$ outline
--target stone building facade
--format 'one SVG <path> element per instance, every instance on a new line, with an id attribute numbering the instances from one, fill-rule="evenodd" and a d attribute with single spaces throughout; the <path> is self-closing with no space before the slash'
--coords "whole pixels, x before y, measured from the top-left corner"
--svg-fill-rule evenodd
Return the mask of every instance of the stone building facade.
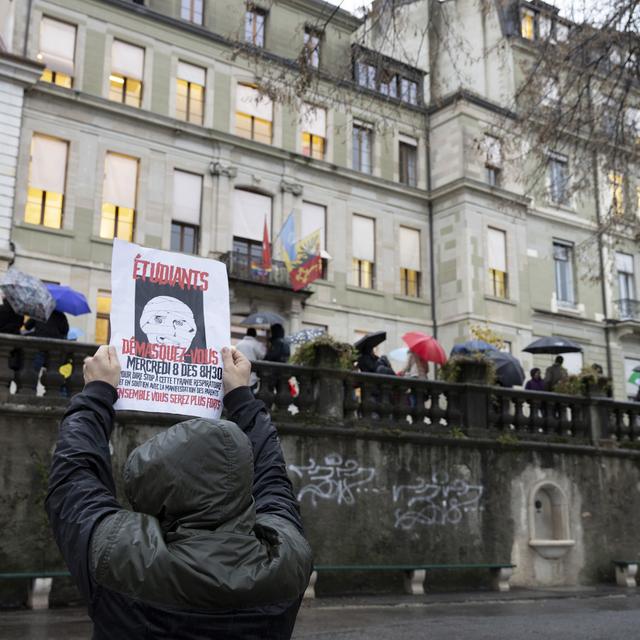
<path id="1" fill-rule="evenodd" d="M 320 0 L 278 0 L 268 3 L 233 0 L 57 0 L 0 0 L 0 33 L 6 34 L 0 76 L 8 59 L 42 77 L 19 97 L 20 140 L 7 167 L 11 184 L 0 203 L 0 233 L 11 228 L 15 265 L 48 281 L 66 283 L 85 293 L 95 313 L 73 320 L 89 340 L 106 340 L 108 333 L 111 246 L 114 235 L 153 247 L 182 250 L 225 260 L 229 267 L 235 337 L 241 334 L 240 320 L 254 309 L 272 309 L 287 317 L 287 331 L 322 325 L 339 339 L 351 341 L 371 330 L 386 329 L 388 350 L 399 345 L 404 331 L 421 330 L 436 334 L 446 349 L 468 336 L 470 324 L 488 323 L 517 355 L 532 338 L 553 333 L 576 340 L 584 346 L 584 363 L 610 361 L 618 399 L 631 392 L 625 385 L 628 368 L 640 363 L 640 317 L 634 313 L 621 314 L 612 302 L 618 298 L 635 299 L 633 272 L 639 253 L 631 242 L 617 265 L 632 269 L 622 296 L 614 272 L 605 309 L 600 284 L 583 281 L 572 248 L 592 230 L 592 204 L 579 200 L 562 207 L 526 191 L 502 154 L 494 129 L 519 82 L 518 59 L 526 54 L 529 11 L 541 12 L 539 4 L 494 2 L 482 13 L 475 0 L 459 0 L 441 5 L 468 43 L 463 74 L 451 73 L 453 62 L 436 42 L 408 32 L 401 48 L 385 41 L 363 21 Z M 322 227 L 324 276 L 305 291 L 294 293 L 279 265 L 267 276 L 256 269 L 265 222 L 273 240 L 292 211 L 299 236 Z M 416 0 L 393 9 L 409 24 L 428 24 L 430 2 Z M 300 100 L 287 89 L 297 76 L 311 78 L 311 90 Z M 523 365 L 547 366 L 549 358 L 523 356 Z"/>

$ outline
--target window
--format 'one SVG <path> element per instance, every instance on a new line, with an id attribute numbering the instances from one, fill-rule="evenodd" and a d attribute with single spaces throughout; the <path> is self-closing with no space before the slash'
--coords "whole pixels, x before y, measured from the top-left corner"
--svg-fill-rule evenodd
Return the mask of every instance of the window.
<path id="1" fill-rule="evenodd" d="M 112 50 L 111 72 L 109 78 L 109 99 L 132 106 L 140 107 L 142 98 L 144 62 L 144 49 L 118 40 L 113 40 Z"/>
<path id="2" fill-rule="evenodd" d="M 74 72 L 74 60 L 76 36 L 76 26 L 44 16 L 40 24 L 40 37 L 39 52 L 37 56 L 38 60 L 44 63 L 46 67 L 41 77 L 44 81 L 68 88 L 72 87 Z"/>
<path id="3" fill-rule="evenodd" d="M 567 204 L 568 200 L 568 161 L 567 157 L 556 153 L 551 153 L 548 161 L 549 173 L 549 182 L 550 196 L 552 201 L 557 204 Z"/>
<path id="4" fill-rule="evenodd" d="M 488 228 L 488 254 L 489 276 L 489 289 L 492 296 L 506 299 L 508 296 L 508 279 L 507 268 L 506 239 L 506 233 L 501 230 L 493 228 Z"/>
<path id="5" fill-rule="evenodd" d="M 630 318 L 634 318 L 634 310 L 636 292 L 635 287 L 634 260 L 633 255 L 616 251 L 616 267 L 618 279 L 619 295 L 619 310 L 621 319 Z"/>
<path id="6" fill-rule="evenodd" d="M 111 300 L 111 292 L 99 290 L 96 302 L 96 310 L 95 337 L 95 342 L 98 344 L 108 344 L 110 337 L 110 324 Z"/>
<path id="7" fill-rule="evenodd" d="M 384 95 L 394 98 L 398 98 L 398 76 L 389 72 L 382 72 L 379 87 L 379 91 Z"/>
<path id="8" fill-rule="evenodd" d="M 29 174 L 29 184 L 24 219 L 26 223 L 40 225 L 52 228 L 60 229 L 62 225 L 68 146 L 67 142 L 56 138 L 34 133 L 32 138 Z"/>
<path id="9" fill-rule="evenodd" d="M 372 170 L 371 155 L 372 130 L 368 127 L 363 125 L 354 125 L 352 135 L 353 159 L 353 169 L 359 171 L 370 174 Z"/>
<path id="10" fill-rule="evenodd" d="M 521 15 L 521 33 L 522 37 L 531 40 L 535 40 L 535 12 L 529 9 L 523 8 Z"/>
<path id="11" fill-rule="evenodd" d="M 375 285 L 375 223 L 374 219 L 358 215 L 353 215 L 352 224 L 352 249 L 353 257 L 352 261 L 353 283 L 356 286 L 369 289 L 373 289 Z"/>
<path id="12" fill-rule="evenodd" d="M 360 86 L 376 90 L 376 67 L 367 63 L 358 61 L 356 64 L 356 83 Z"/>
<path id="13" fill-rule="evenodd" d="M 304 47 L 305 59 L 309 67 L 319 68 L 320 56 L 320 41 L 321 37 L 319 33 L 310 28 L 305 28 L 304 37 Z"/>
<path id="14" fill-rule="evenodd" d="M 177 71 L 176 112 L 176 117 L 181 120 L 195 124 L 202 125 L 204 113 L 204 97 L 206 73 L 204 68 L 179 61 Z"/>
<path id="15" fill-rule="evenodd" d="M 252 267 L 259 267 L 262 263 L 262 245 L 265 220 L 271 238 L 272 201 L 269 196 L 241 189 L 235 189 L 234 194 L 233 225 L 233 249 L 234 271 L 240 275 L 255 280 L 256 278 L 252 273 Z"/>
<path id="16" fill-rule="evenodd" d="M 399 147 L 399 178 L 400 182 L 409 186 L 415 187 L 417 183 L 417 141 L 411 138 L 404 136 L 400 136 Z"/>
<path id="17" fill-rule="evenodd" d="M 400 94 L 401 100 L 408 103 L 416 105 L 418 104 L 418 86 L 417 82 L 406 78 L 401 78 L 400 87 Z"/>
<path id="18" fill-rule="evenodd" d="M 553 246 L 553 254 L 555 270 L 556 290 L 557 302 L 572 306 L 576 305 L 575 304 L 574 277 L 573 272 L 573 245 L 562 241 L 554 241 Z"/>
<path id="19" fill-rule="evenodd" d="M 236 98 L 236 134 L 242 137 L 267 144 L 271 144 L 272 136 L 272 117 L 273 109 L 271 100 L 266 96 L 260 94 L 256 88 L 246 84 L 238 84 Z"/>
<path id="20" fill-rule="evenodd" d="M 102 213 L 100 227 L 100 237 L 111 239 L 115 237 L 132 242 L 134 227 L 138 164 L 137 159 L 115 153 L 107 152 L 105 162 Z"/>
<path id="21" fill-rule="evenodd" d="M 625 206 L 624 199 L 624 179 L 622 175 L 614 172 L 609 173 L 610 205 L 610 213 L 620 217 L 624 215 Z"/>
<path id="22" fill-rule="evenodd" d="M 266 12 L 263 10 L 256 7 L 249 7 L 245 13 L 245 41 L 257 47 L 264 47 L 265 35 Z"/>
<path id="23" fill-rule="evenodd" d="M 311 105 L 307 103 L 303 103 L 302 110 L 302 154 L 320 160 L 324 159 L 326 143 L 326 110 L 322 108 Z"/>
<path id="24" fill-rule="evenodd" d="M 200 25 L 203 25 L 203 0 L 181 0 L 181 19 Z"/>
<path id="25" fill-rule="evenodd" d="M 402 295 L 413 297 L 420 297 L 421 287 L 420 231 L 401 226 L 399 230 L 400 280 L 400 289 Z"/>
<path id="26" fill-rule="evenodd" d="M 502 156 L 501 143 L 500 139 L 494 136 L 485 134 L 484 140 L 485 162 L 486 180 L 489 185 L 494 186 L 499 186 L 502 166 Z"/>
<path id="27" fill-rule="evenodd" d="M 302 207 L 301 232 L 302 239 L 320 228 L 320 240 L 322 267 L 322 278 L 327 279 L 328 263 L 330 256 L 326 250 L 326 207 L 308 202 L 303 202 Z"/>
<path id="28" fill-rule="evenodd" d="M 192 254 L 198 254 L 198 239 L 200 223 L 203 176 L 175 169 L 174 173 L 173 190 L 173 212 L 171 230 L 171 250 Z"/>

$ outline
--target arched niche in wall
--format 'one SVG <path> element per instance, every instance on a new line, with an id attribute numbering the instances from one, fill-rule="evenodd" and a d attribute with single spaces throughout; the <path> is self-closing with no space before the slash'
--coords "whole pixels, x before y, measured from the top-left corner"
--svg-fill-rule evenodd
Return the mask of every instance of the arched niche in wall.
<path id="1" fill-rule="evenodd" d="M 569 504 L 565 493 L 556 483 L 549 481 L 544 481 L 535 485 L 531 491 L 529 501 L 529 545 L 544 558 L 555 559 L 562 557 L 575 543 L 570 534 Z"/>

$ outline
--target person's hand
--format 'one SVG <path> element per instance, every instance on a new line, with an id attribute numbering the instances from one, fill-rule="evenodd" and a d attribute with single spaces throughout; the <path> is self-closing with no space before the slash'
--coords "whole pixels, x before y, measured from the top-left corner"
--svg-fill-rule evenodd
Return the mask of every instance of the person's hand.
<path id="1" fill-rule="evenodd" d="M 242 353 L 234 348 L 223 347 L 222 352 L 222 356 L 224 368 L 223 375 L 223 382 L 225 395 L 237 388 L 243 386 L 249 386 L 251 370 L 251 363 Z"/>
<path id="2" fill-rule="evenodd" d="M 83 372 L 85 384 L 95 381 L 102 381 L 107 383 L 116 388 L 119 383 L 121 369 L 116 350 L 113 346 L 102 345 L 98 349 L 94 356 L 85 358 L 84 363 Z"/>

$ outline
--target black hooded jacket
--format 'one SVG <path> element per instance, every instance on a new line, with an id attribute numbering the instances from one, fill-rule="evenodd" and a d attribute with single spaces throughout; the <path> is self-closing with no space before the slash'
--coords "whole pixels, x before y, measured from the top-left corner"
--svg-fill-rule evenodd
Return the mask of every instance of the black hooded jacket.
<path id="1" fill-rule="evenodd" d="M 96 639 L 290 639 L 301 599 L 311 571 L 311 552 L 303 536 L 301 521 L 276 432 L 263 405 L 245 386 L 226 395 L 224 403 L 233 422 L 196 419 L 177 424 L 140 445 L 129 457 L 124 472 L 126 491 L 134 511 L 123 509 L 116 499 L 108 443 L 113 426 L 115 389 L 104 382 L 92 382 L 73 399 L 61 423 L 59 439 L 52 463 L 46 507 L 58 546 L 89 607 Z"/>

